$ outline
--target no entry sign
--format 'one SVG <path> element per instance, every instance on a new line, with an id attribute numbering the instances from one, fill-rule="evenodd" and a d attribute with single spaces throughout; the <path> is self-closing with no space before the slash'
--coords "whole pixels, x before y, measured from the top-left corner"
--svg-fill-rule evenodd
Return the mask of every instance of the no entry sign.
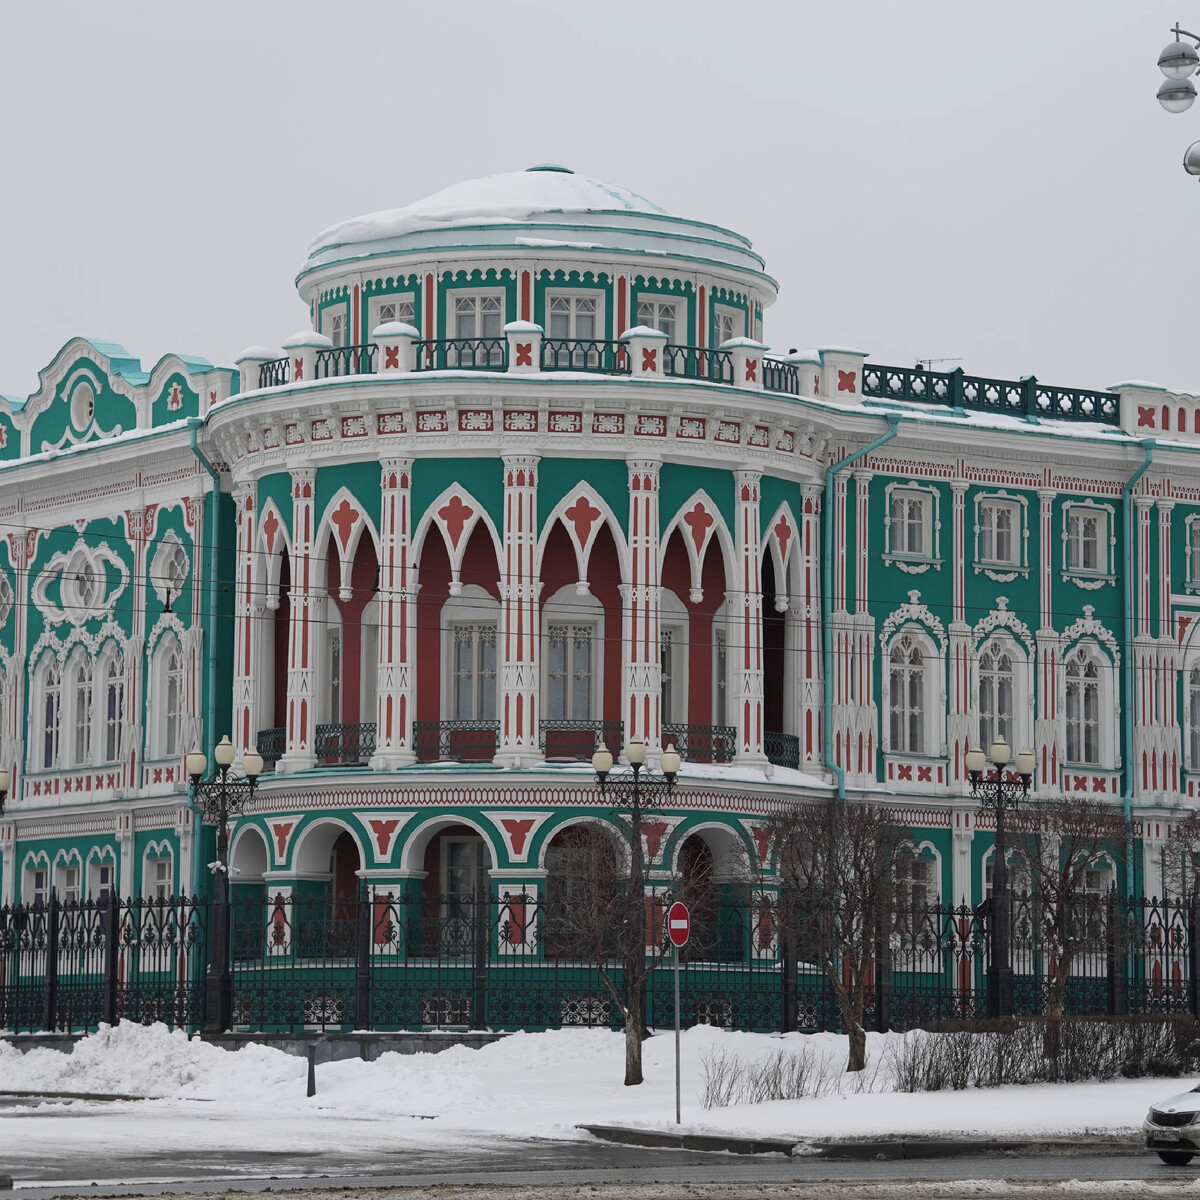
<path id="1" fill-rule="evenodd" d="M 682 947 L 687 943 L 690 932 L 690 916 L 688 908 L 681 902 L 674 902 L 669 909 L 667 916 L 667 924 L 668 932 L 671 942 L 677 947 Z"/>

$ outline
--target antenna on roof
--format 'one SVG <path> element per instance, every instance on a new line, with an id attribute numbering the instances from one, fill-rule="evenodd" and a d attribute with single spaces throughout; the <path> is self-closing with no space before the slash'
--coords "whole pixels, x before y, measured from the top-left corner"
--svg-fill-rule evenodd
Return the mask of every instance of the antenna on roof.
<path id="1" fill-rule="evenodd" d="M 935 365 L 962 362 L 963 358 L 960 356 L 955 357 L 931 358 L 920 358 L 916 360 L 914 369 L 919 370 L 929 370 Z"/>

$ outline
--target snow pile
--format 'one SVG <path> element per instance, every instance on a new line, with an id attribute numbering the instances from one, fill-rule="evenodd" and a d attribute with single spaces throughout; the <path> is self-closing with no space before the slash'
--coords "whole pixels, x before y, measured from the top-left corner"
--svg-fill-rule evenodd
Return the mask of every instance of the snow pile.
<path id="1" fill-rule="evenodd" d="M 302 1087 L 307 1068 L 304 1061 L 264 1046 L 252 1045 L 234 1054 L 158 1024 L 147 1026 L 126 1022 L 115 1027 L 101 1026 L 97 1033 L 79 1041 L 70 1054 L 40 1047 L 23 1054 L 4 1043 L 0 1045 L 0 1086 L 3 1090 L 71 1092 L 183 1098 L 218 1098 L 230 1088 L 254 1092 L 264 1099 L 281 1087 L 292 1090 L 299 1079 Z"/>

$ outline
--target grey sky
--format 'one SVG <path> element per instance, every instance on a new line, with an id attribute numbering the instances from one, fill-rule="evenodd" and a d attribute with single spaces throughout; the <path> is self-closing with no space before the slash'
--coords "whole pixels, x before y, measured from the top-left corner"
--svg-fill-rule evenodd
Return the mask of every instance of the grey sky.
<path id="1" fill-rule="evenodd" d="M 25 395 L 66 338 L 79 333 L 118 340 L 150 366 L 165 351 L 199 353 L 227 366 L 247 343 L 276 344 L 306 322 L 291 282 L 313 235 L 332 221 L 413 200 L 458 180 L 552 160 L 637 191 L 677 214 L 724 224 L 751 237 L 782 289 L 765 322 L 772 347 L 853 344 L 881 362 L 906 365 L 918 356 L 961 356 L 967 372 L 1092 387 L 1134 377 L 1200 390 L 1196 349 L 1200 188 L 1179 166 L 1185 146 L 1200 137 L 1200 109 L 1170 117 L 1156 105 L 1157 56 L 1174 21 L 1200 27 L 1200 0 L 908 0 L 709 2 L 526 0 L 405 3 L 34 3 L 0 0 L 0 222 L 6 231 L 0 299 L 0 392 Z"/>

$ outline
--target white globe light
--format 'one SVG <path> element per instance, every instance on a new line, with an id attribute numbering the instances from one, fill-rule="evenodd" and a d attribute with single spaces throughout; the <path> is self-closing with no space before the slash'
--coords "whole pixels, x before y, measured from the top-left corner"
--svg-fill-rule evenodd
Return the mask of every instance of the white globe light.
<path id="1" fill-rule="evenodd" d="M 1158 87 L 1157 96 L 1160 105 L 1167 111 L 1173 113 L 1182 113 L 1190 107 L 1196 98 L 1196 89 L 1190 79 L 1167 79 Z"/>
<path id="2" fill-rule="evenodd" d="M 1200 140 L 1191 144 L 1185 153 L 1183 163 L 1186 173 L 1196 176 L 1200 176 Z"/>
<path id="3" fill-rule="evenodd" d="M 1167 45 L 1159 55 L 1158 64 L 1163 74 L 1169 79 L 1178 80 L 1187 78 L 1195 72 L 1200 63 L 1200 53 L 1190 44 L 1180 41 L 1175 41 Z"/>

